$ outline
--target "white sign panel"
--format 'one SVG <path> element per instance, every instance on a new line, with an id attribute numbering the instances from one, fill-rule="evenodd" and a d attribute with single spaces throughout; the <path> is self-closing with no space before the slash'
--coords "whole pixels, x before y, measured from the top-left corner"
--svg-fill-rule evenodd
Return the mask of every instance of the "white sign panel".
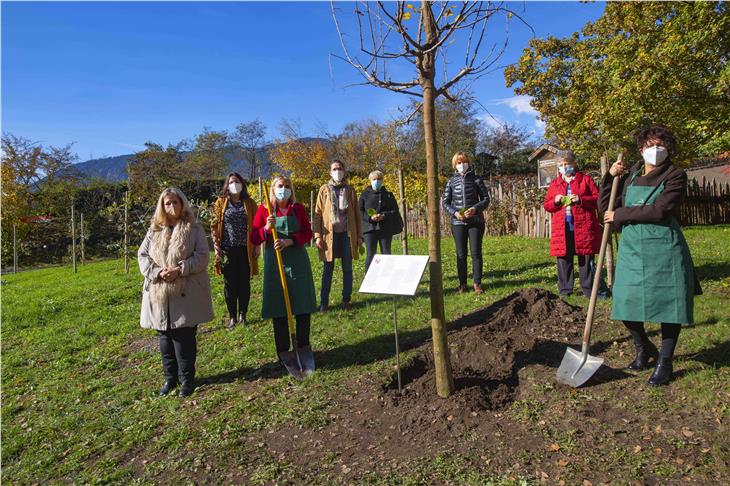
<path id="1" fill-rule="evenodd" d="M 429 259 L 426 255 L 375 255 L 359 290 L 360 293 L 366 293 L 400 295 L 414 295 Z"/>

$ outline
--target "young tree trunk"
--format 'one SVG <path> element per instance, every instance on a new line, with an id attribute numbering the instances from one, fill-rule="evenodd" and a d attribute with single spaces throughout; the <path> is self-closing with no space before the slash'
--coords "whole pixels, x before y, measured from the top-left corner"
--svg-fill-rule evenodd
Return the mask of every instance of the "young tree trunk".
<path id="1" fill-rule="evenodd" d="M 443 295 L 443 286 L 440 241 L 440 221 L 439 198 L 438 163 L 436 151 L 435 112 L 435 101 L 436 95 L 434 82 L 435 66 L 435 54 L 432 50 L 417 61 L 421 86 L 423 90 L 423 120 L 427 167 L 427 182 L 429 262 L 429 285 L 431 308 L 431 321 L 437 394 L 441 397 L 448 397 L 454 392 L 454 385 L 447 339 Z M 431 8 L 427 0 L 422 0 L 421 8 L 426 36 L 430 43 L 437 39 L 436 23 Z"/>

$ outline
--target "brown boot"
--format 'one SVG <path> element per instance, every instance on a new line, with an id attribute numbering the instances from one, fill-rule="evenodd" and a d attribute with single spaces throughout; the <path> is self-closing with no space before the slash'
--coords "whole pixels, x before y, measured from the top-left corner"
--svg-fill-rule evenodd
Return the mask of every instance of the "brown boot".
<path id="1" fill-rule="evenodd" d="M 475 294 L 482 294 L 483 292 L 482 288 L 481 288 L 480 284 L 474 284 L 473 286 Z"/>
<path id="2" fill-rule="evenodd" d="M 458 289 L 457 287 L 457 292 L 460 294 L 466 293 L 467 289 L 466 285 L 459 285 Z"/>

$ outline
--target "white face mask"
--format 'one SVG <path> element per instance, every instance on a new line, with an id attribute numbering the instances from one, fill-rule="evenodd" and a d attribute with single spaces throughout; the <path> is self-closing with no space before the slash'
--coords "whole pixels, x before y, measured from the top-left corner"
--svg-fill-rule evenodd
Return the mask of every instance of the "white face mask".
<path id="1" fill-rule="evenodd" d="M 659 145 L 654 146 L 643 149 L 642 156 L 646 164 L 655 166 L 662 163 L 668 156 L 668 152 L 666 148 Z"/>
<path id="2" fill-rule="evenodd" d="M 242 190 L 242 184 L 238 183 L 230 183 L 229 186 L 229 192 L 232 194 L 239 194 Z"/>
<path id="3" fill-rule="evenodd" d="M 331 171 L 331 175 L 332 179 L 336 182 L 340 182 L 344 177 L 344 171 L 340 169 L 336 169 Z"/>
<path id="4" fill-rule="evenodd" d="M 462 174 L 463 174 L 467 172 L 469 168 L 469 164 L 467 163 L 458 163 L 456 166 L 457 171 Z"/>

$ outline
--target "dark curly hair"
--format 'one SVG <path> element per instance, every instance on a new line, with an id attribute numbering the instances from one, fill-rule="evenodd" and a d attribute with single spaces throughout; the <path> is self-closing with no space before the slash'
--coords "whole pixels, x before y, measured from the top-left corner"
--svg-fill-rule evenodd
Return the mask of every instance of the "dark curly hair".
<path id="1" fill-rule="evenodd" d="M 639 152 L 642 149 L 647 141 L 653 139 L 657 139 L 661 140 L 668 151 L 670 155 L 676 153 L 677 147 L 677 142 L 676 137 L 670 129 L 662 125 L 654 124 L 640 129 L 635 132 L 634 136 Z"/>

